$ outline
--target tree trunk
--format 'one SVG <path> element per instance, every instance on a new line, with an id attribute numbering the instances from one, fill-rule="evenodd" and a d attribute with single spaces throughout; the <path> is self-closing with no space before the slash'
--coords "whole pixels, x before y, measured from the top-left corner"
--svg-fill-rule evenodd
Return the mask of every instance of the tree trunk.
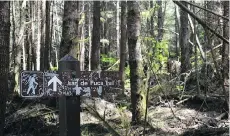
<path id="1" fill-rule="evenodd" d="M 0 22 L 1 26 L 0 27 L 0 79 L 1 83 L 0 86 L 0 136 L 4 136 L 5 117 L 6 104 L 6 100 L 8 88 L 8 81 L 9 63 L 9 54 L 10 36 L 10 2 L 8 1 L 4 1 L 6 2 L 1 1 L 0 4 L 0 16 L 1 14 Z"/>
<path id="2" fill-rule="evenodd" d="M 178 33 L 179 33 L 180 27 L 179 29 L 180 24 L 179 22 L 179 18 L 178 14 L 179 16 L 178 8 L 175 4 L 175 32 Z M 179 48 L 180 48 L 179 41 L 179 35 L 177 34 L 175 34 L 175 38 L 176 52 L 176 56 L 179 57 L 179 51 L 180 53 Z"/>
<path id="3" fill-rule="evenodd" d="M 45 43 L 44 47 L 45 45 L 44 56 L 44 70 L 49 70 L 49 64 L 50 60 L 49 56 L 50 46 L 50 41 L 52 41 L 50 34 L 50 6 L 51 2 L 50 1 L 46 1 L 46 14 L 45 12 L 46 16 L 46 20 L 45 24 L 46 22 L 45 29 Z"/>
<path id="4" fill-rule="evenodd" d="M 14 3 L 16 2 L 12 1 L 12 7 L 11 5 L 12 9 L 12 56 L 11 54 L 12 63 L 13 67 L 15 65 L 15 61 L 16 55 L 15 56 L 16 48 L 16 41 L 15 36 L 16 38 L 15 30 L 16 32 L 15 19 L 15 4 Z"/>
<path id="5" fill-rule="evenodd" d="M 77 41 L 78 35 L 78 21 L 79 23 L 78 7 L 79 2 L 77 1 L 66 1 L 64 4 L 64 16 L 63 21 L 62 36 L 62 40 L 60 48 L 60 58 L 64 56 L 69 53 L 73 56 L 73 57 L 78 58 L 79 52 L 79 48 L 77 43 L 79 42 Z"/>
<path id="6" fill-rule="evenodd" d="M 193 19 L 189 21 L 191 27 L 191 31 L 194 33 L 192 33 L 190 39 L 191 37 L 191 40 L 195 46 L 194 47 L 195 64 L 196 82 L 196 86 L 197 94 L 199 97 L 200 93 L 199 78 L 198 63 L 198 55 L 197 50 L 198 48 L 196 40 L 196 32 L 197 34 L 196 28 L 197 28 L 195 19 Z M 190 7 L 191 10 L 195 13 L 196 11 L 194 6 Z M 190 17 L 189 19 L 191 19 Z M 191 44 L 190 46 L 192 46 Z"/>
<path id="7" fill-rule="evenodd" d="M 35 22 L 36 18 L 35 20 L 36 15 L 35 17 L 36 10 L 35 6 L 36 6 L 34 1 L 30 1 L 31 3 L 32 18 L 31 27 L 31 38 L 32 36 L 31 41 L 32 46 L 31 44 L 32 52 L 32 70 L 36 70 L 37 68 L 36 55 L 37 57 L 36 53 L 36 49 L 35 38 L 35 31 L 34 33 L 35 29 Z"/>
<path id="8" fill-rule="evenodd" d="M 26 31 L 25 30 L 27 30 L 27 25 L 25 24 L 26 20 L 26 16 L 25 18 L 26 12 L 26 7 L 23 7 L 23 5 L 24 1 L 23 0 L 21 5 L 19 6 L 21 6 L 20 10 L 21 10 L 20 14 L 21 12 L 20 17 L 20 24 L 24 24 L 25 25 L 24 28 L 25 29 L 23 34 L 22 36 L 22 40 L 21 44 L 23 48 L 22 49 L 23 66 L 23 70 L 26 70 L 27 64 L 27 59 L 26 54 L 27 56 L 26 51 L 27 47 L 25 43 L 25 36 L 24 36 Z"/>
<path id="9" fill-rule="evenodd" d="M 88 4 L 88 15 L 87 13 L 88 17 L 88 32 L 89 40 L 88 55 L 88 69 L 90 72 L 91 68 L 91 57 L 92 43 L 92 31 L 91 27 L 92 29 L 91 22 L 91 7 L 89 2 Z"/>
<path id="10" fill-rule="evenodd" d="M 40 70 L 41 62 L 40 60 L 41 56 L 41 24 L 42 26 L 41 21 L 41 2 L 43 1 L 37 1 L 37 6 L 36 4 L 37 8 L 37 29 L 38 27 L 37 32 L 37 40 L 36 55 L 36 70 Z"/>
<path id="11" fill-rule="evenodd" d="M 83 18 L 84 18 L 83 23 L 81 25 L 81 33 L 80 31 L 81 35 L 80 50 L 80 70 L 82 70 L 83 72 L 84 68 L 85 56 L 85 42 L 84 41 L 85 37 L 85 15 L 83 15 L 84 17 L 80 17 Z M 81 6 L 82 4 L 82 12 L 84 12 L 85 8 L 85 3 L 83 0 Z"/>
<path id="12" fill-rule="evenodd" d="M 39 43 L 41 43 L 40 54 L 40 70 L 44 70 L 44 64 L 45 60 L 44 56 L 45 48 L 45 31 L 46 25 L 45 27 L 46 23 L 45 24 L 46 17 L 45 19 L 46 15 L 46 3 L 45 1 L 41 1 L 40 6 L 40 10 L 41 24 L 40 23 L 41 34 L 40 38 L 41 42 Z"/>
<path id="13" fill-rule="evenodd" d="M 223 72 L 223 78 L 225 79 L 229 79 L 229 75 L 228 77 L 229 73 L 229 44 L 224 41 L 223 40 L 222 53 L 222 66 L 223 64 L 222 69 L 223 67 L 222 71 L 223 70 L 222 74 Z M 223 37 L 226 37 L 224 38 L 229 39 L 229 21 L 224 21 L 223 26 Z M 223 4 L 224 10 L 223 14 L 225 17 L 229 17 L 229 1 L 224 1 L 222 2 Z"/>
<path id="14" fill-rule="evenodd" d="M 120 5 L 118 4 L 121 2 L 117 1 L 116 6 L 116 25 L 117 37 L 117 41 L 116 39 L 117 43 L 117 56 L 121 55 L 120 54 L 120 50 L 119 47 L 120 45 L 119 46 L 120 43 L 119 39 L 120 41 L 120 23 L 119 16 L 120 14 L 119 9 Z"/>
<path id="15" fill-rule="evenodd" d="M 155 37 L 154 30 L 154 13 L 153 13 L 150 18 L 150 33 L 152 37 Z M 153 1 L 151 0 L 150 3 L 150 8 L 154 8 Z"/>
<path id="16" fill-rule="evenodd" d="M 30 66 L 31 58 L 30 60 L 31 56 L 31 52 L 30 39 L 30 32 L 31 28 L 29 24 L 27 24 L 25 30 L 25 43 L 24 41 L 25 45 L 25 53 L 26 57 L 25 55 L 26 61 L 26 70 L 30 70 L 31 68 L 31 64 Z M 26 3 L 25 16 L 25 21 L 28 22 L 30 21 L 30 15 L 29 6 L 29 2 Z"/>
<path id="17" fill-rule="evenodd" d="M 93 22 L 92 43 L 91 58 L 90 62 L 91 60 L 91 69 L 93 70 L 100 69 L 100 1 L 94 1 L 94 6 L 93 10 L 94 8 L 93 15 Z"/>
<path id="18" fill-rule="evenodd" d="M 54 31 L 54 6 L 53 8 L 54 4 L 54 2 L 53 0 L 50 4 L 51 11 L 50 22 L 51 20 L 50 26 L 51 24 L 50 33 L 50 37 L 49 48 L 49 52 L 48 57 L 49 55 L 49 59 L 50 63 L 49 61 L 49 67 L 54 66 L 55 66 L 56 62 L 55 64 L 55 60 L 56 60 L 54 55 L 53 54 L 54 50 L 53 52 L 52 46 L 54 42 L 53 41 L 53 35 L 56 34 L 52 31 Z"/>
<path id="19" fill-rule="evenodd" d="M 158 29 L 158 34 L 157 39 L 160 43 L 162 41 L 163 35 L 163 19 L 162 4 L 162 0 L 158 0 L 157 2 L 158 6 L 160 6 L 158 10 L 158 23 L 157 21 Z"/>
<path id="20" fill-rule="evenodd" d="M 140 106 L 141 100 L 141 94 L 140 96 L 141 90 L 141 81 L 142 77 L 141 73 L 142 69 L 141 67 L 142 63 L 141 52 L 140 44 L 137 42 L 140 34 L 140 30 L 141 26 L 140 21 L 140 14 L 138 2 L 130 1 L 128 1 L 127 4 L 128 8 L 127 26 L 128 46 L 129 50 L 129 63 L 130 69 L 131 95 L 132 115 L 132 122 L 135 123 L 133 124 L 140 123 L 141 115 L 141 104 Z"/>
<path id="21" fill-rule="evenodd" d="M 23 40 L 24 29 L 25 25 L 23 21 L 23 24 L 22 21 L 19 21 L 19 24 L 15 22 L 15 25 L 19 25 L 19 29 L 16 32 L 16 36 L 14 37 L 18 37 L 16 39 L 15 56 L 16 56 L 15 59 L 14 69 L 15 79 L 15 83 L 14 92 L 17 92 L 15 93 L 20 94 L 19 89 L 19 77 L 21 68 L 21 64 L 22 50 L 22 42 L 24 39 Z M 20 2 L 15 2 L 15 8 L 16 7 L 20 5 Z M 17 4 L 19 5 L 16 6 L 16 4 Z M 19 11 L 21 12 L 21 10 Z M 19 14 L 21 15 L 21 13 Z"/>
<path id="22" fill-rule="evenodd" d="M 126 27 L 126 3 L 127 2 L 123 1 L 121 3 L 121 31 L 120 46 L 120 63 L 119 67 L 120 77 L 122 82 L 125 83 L 125 65 L 127 50 L 127 46 L 126 42 L 127 42 L 126 30 L 127 32 Z M 124 94 L 124 85 L 122 86 L 123 92 Z"/>
<path id="23" fill-rule="evenodd" d="M 222 77 L 223 83 L 224 88 L 223 89 L 227 105 L 228 103 L 229 105 L 229 102 L 227 98 L 228 98 L 227 95 L 228 95 L 226 89 L 227 91 L 227 87 L 225 90 L 225 86 L 229 86 L 229 80 L 228 82 L 229 76 L 229 44 L 224 41 L 223 40 L 222 55 Z M 223 37 L 226 37 L 224 38 L 229 39 L 229 21 L 224 21 L 223 26 Z M 229 1 L 224 1 L 222 2 L 223 4 L 224 10 L 223 14 L 224 16 L 229 18 Z"/>
<path id="24" fill-rule="evenodd" d="M 189 41 L 189 33 L 188 20 L 188 16 L 187 12 L 186 12 L 182 10 L 181 9 L 180 16 L 180 20 L 181 24 L 180 29 L 180 38 L 181 54 L 181 73 L 185 73 L 188 72 L 188 71 L 191 67 L 190 57 L 191 55 L 191 48 L 188 41 Z M 187 8 L 187 4 L 183 2 L 180 3 L 183 3 Z"/>

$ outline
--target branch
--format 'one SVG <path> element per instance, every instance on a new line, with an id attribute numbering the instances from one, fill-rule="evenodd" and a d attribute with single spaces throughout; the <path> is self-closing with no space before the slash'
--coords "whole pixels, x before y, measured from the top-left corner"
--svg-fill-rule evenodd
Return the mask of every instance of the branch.
<path id="1" fill-rule="evenodd" d="M 220 44 L 218 45 L 213 47 L 212 49 L 214 50 L 222 46 L 222 44 Z M 211 52 L 211 48 L 210 50 L 206 51 L 206 53 L 207 53 Z"/>
<path id="2" fill-rule="evenodd" d="M 204 54 L 204 52 L 201 45 L 197 35 L 198 34 L 194 33 L 194 29 L 195 27 L 191 19 L 190 15 L 188 15 L 190 27 L 192 28 L 192 32 L 194 35 L 198 46 L 201 54 L 202 59 L 205 60 L 206 58 Z"/>
<path id="3" fill-rule="evenodd" d="M 109 70 L 113 68 L 113 67 L 119 63 L 120 63 L 120 59 L 110 67 L 106 70 Z"/>
<path id="4" fill-rule="evenodd" d="M 208 25 L 193 13 L 186 7 L 182 4 L 181 3 L 181 2 L 173 0 L 173 2 L 179 6 L 180 8 L 186 12 L 191 16 L 199 23 L 204 27 L 202 28 L 206 28 L 214 34 L 219 38 L 223 40 L 225 42 L 229 44 L 229 41 L 219 34 L 215 32 L 216 31 L 212 29 L 208 26 L 206 26 Z"/>
<path id="5" fill-rule="evenodd" d="M 229 21 L 229 18 L 218 14 L 210 10 L 199 6 L 189 2 L 185 1 L 184 2 L 186 3 L 193 6 L 204 10 L 215 15 L 220 17 L 224 19 Z"/>

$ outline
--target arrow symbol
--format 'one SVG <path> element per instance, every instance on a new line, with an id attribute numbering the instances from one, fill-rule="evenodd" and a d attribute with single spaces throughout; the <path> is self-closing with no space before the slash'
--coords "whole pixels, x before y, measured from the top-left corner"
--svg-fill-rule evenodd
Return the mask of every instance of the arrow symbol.
<path id="1" fill-rule="evenodd" d="M 53 82 L 53 91 L 56 92 L 57 90 L 57 83 L 61 85 L 62 85 L 62 82 L 55 76 L 48 82 L 48 86 L 52 84 Z"/>

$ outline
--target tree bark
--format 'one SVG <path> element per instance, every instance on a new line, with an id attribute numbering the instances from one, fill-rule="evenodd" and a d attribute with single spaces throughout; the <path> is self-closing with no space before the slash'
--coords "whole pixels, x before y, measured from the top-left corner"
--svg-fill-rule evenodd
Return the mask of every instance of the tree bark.
<path id="1" fill-rule="evenodd" d="M 8 1 L 1 1 L 0 4 L 0 17 L 1 15 L 0 22 L 1 26 L 0 27 L 0 82 L 1 80 L 0 89 L 0 136 L 4 136 L 5 117 L 6 104 L 6 100 L 8 88 L 8 82 L 9 64 L 9 54 L 10 36 L 10 2 Z"/>
<path id="2" fill-rule="evenodd" d="M 45 59 L 49 59 L 44 57 L 45 51 L 45 36 L 46 22 L 45 24 L 46 20 L 46 3 L 45 1 L 41 1 L 40 6 L 40 10 L 41 24 L 40 23 L 41 27 L 40 25 L 41 33 L 40 38 L 41 42 L 39 43 L 41 43 L 40 54 L 40 70 L 45 70 L 44 67 Z"/>
<path id="3" fill-rule="evenodd" d="M 127 50 L 127 43 L 126 45 L 127 39 L 126 20 L 126 3 L 127 2 L 123 1 L 121 3 L 121 31 L 120 46 L 120 63 L 119 67 L 120 77 L 122 82 L 125 83 L 125 65 Z M 124 83 L 122 87 L 123 92 L 124 94 Z"/>
<path id="4" fill-rule="evenodd" d="M 30 1 L 31 3 L 32 18 L 31 27 L 31 38 L 32 36 L 31 41 L 32 46 L 31 44 L 32 50 L 32 64 L 33 64 L 32 66 L 32 70 L 36 70 L 37 65 L 36 58 L 37 54 L 36 56 L 36 51 L 35 36 L 35 31 L 34 33 L 35 29 L 35 23 L 36 17 L 35 19 L 36 15 L 35 17 L 36 10 L 35 6 L 36 6 L 34 1 Z"/>
<path id="5" fill-rule="evenodd" d="M 77 43 L 79 42 L 77 41 L 78 35 L 78 25 L 79 21 L 78 6 L 79 2 L 77 1 L 65 1 L 64 6 L 64 10 L 62 34 L 62 39 L 60 49 L 60 58 L 64 56 L 69 53 L 73 56 L 73 57 L 78 58 L 79 52 L 79 47 Z"/>
<path id="6" fill-rule="evenodd" d="M 180 20 L 181 24 L 180 29 L 180 38 L 181 54 L 181 73 L 184 73 L 188 72 L 189 69 L 191 69 L 191 64 L 190 60 L 191 52 L 191 45 L 190 47 L 188 40 L 189 42 L 189 33 L 188 20 L 188 16 L 187 12 L 186 12 L 182 10 L 181 9 L 180 16 Z M 187 7 L 187 4 L 182 2 L 185 7 Z"/>
<path id="7" fill-rule="evenodd" d="M 92 65 L 91 64 L 91 60 L 92 56 L 91 58 L 92 48 L 92 30 L 91 21 L 92 23 L 91 18 L 91 6 L 89 5 L 91 5 L 89 1 L 88 6 L 88 15 L 87 13 L 88 17 L 88 32 L 89 40 L 88 55 L 88 69 L 90 72 L 91 68 Z"/>
<path id="8" fill-rule="evenodd" d="M 227 42 L 223 41 L 222 54 L 222 74 L 223 84 L 224 88 L 223 89 L 226 99 L 226 103 L 229 104 L 229 102 L 227 98 L 228 98 L 227 95 L 228 95 L 226 89 L 227 91 L 227 87 L 226 88 L 225 90 L 225 86 L 228 86 L 229 86 L 229 80 L 228 82 L 229 78 L 229 44 Z M 224 38 L 229 39 L 229 21 L 224 21 L 223 26 L 223 37 L 226 37 Z M 224 10 L 223 15 L 224 16 L 228 18 L 229 18 L 229 1 L 225 1 L 221 2 L 223 3 Z"/>
<path id="9" fill-rule="evenodd" d="M 154 30 L 154 13 L 155 13 L 154 11 L 150 18 L 150 33 L 152 37 L 155 37 Z M 151 0 L 150 3 L 150 8 L 154 8 L 153 1 Z"/>
<path id="10" fill-rule="evenodd" d="M 84 43 L 85 36 L 85 15 L 83 15 L 84 17 L 80 17 L 84 19 L 82 24 L 81 25 L 81 30 L 80 28 L 81 32 L 79 33 L 81 33 L 81 37 L 80 48 L 80 70 L 82 70 L 83 72 L 84 68 L 85 56 L 85 41 Z M 85 8 L 85 3 L 83 0 L 81 5 L 82 5 L 81 13 L 82 11 L 84 14 Z"/>
<path id="11" fill-rule="evenodd" d="M 129 63 L 130 69 L 131 95 L 132 115 L 132 120 L 133 124 L 140 123 L 141 115 L 141 104 L 140 106 L 141 100 L 141 83 L 142 75 L 141 70 L 142 72 L 141 64 L 142 66 L 141 50 L 140 45 L 137 41 L 140 34 L 140 30 L 141 26 L 140 21 L 140 14 L 138 2 L 130 1 L 128 1 L 127 4 L 128 7 L 127 27 L 128 44 L 129 50 Z"/>
<path id="12" fill-rule="evenodd" d="M 222 68 L 223 72 L 221 73 L 223 73 L 223 77 L 225 80 L 225 78 L 229 79 L 229 75 L 228 77 L 229 73 L 229 44 L 227 42 L 223 41 L 222 54 L 222 61 L 223 67 L 222 65 L 223 70 Z M 224 21 L 223 26 L 223 37 L 226 37 L 224 38 L 229 39 L 229 23 L 228 21 Z M 225 1 L 221 2 L 223 3 L 224 10 L 223 15 L 224 16 L 228 18 L 229 16 L 229 1 Z"/>
<path id="13" fill-rule="evenodd" d="M 19 29 L 17 29 L 16 34 L 15 38 L 16 37 L 17 37 L 16 40 L 15 55 L 16 56 L 15 59 L 14 69 L 15 79 L 15 83 L 14 92 L 17 92 L 15 93 L 20 94 L 19 89 L 19 76 L 21 68 L 21 64 L 22 50 L 22 41 L 24 40 L 23 38 L 25 23 L 23 22 L 22 24 L 22 21 L 18 21 L 20 22 L 18 23 L 15 22 L 15 25 L 19 25 Z M 16 4 L 20 5 L 20 2 L 15 2 L 15 7 L 17 7 Z M 19 11 L 21 12 L 21 10 Z M 21 15 L 21 13 L 19 14 Z"/>
<path id="14" fill-rule="evenodd" d="M 117 20 L 116 24 L 117 38 L 116 42 L 117 40 L 117 56 L 119 56 L 120 52 L 120 47 L 119 49 L 120 44 L 119 46 L 120 43 L 119 39 L 120 41 L 120 21 L 119 16 L 120 14 L 119 9 L 120 5 L 118 4 L 121 2 L 117 1 L 116 6 L 116 22 Z"/>
<path id="15" fill-rule="evenodd" d="M 31 60 L 31 53 L 30 38 L 30 32 L 31 28 L 29 24 L 27 24 L 25 30 L 25 43 L 24 41 L 25 45 L 25 53 L 26 63 L 25 61 L 26 65 L 26 70 L 30 70 L 31 68 L 31 62 L 30 64 Z M 25 16 L 25 21 L 28 22 L 30 21 L 30 15 L 29 6 L 29 2 L 26 3 Z"/>
<path id="16" fill-rule="evenodd" d="M 45 29 L 45 43 L 44 47 L 45 45 L 44 56 L 44 70 L 49 70 L 49 64 L 50 60 L 49 56 L 50 46 L 50 41 L 52 40 L 50 34 L 50 6 L 51 2 L 50 1 L 46 1 L 46 14 L 45 12 L 46 16 L 46 20 L 45 24 L 46 22 Z"/>
<path id="17" fill-rule="evenodd" d="M 92 38 L 92 42 L 91 59 L 91 69 L 93 70 L 100 69 L 100 1 L 94 1 L 94 5 L 93 10 L 94 8 L 93 15 L 93 27 Z"/>
<path id="18" fill-rule="evenodd" d="M 179 16 L 178 8 L 175 4 L 175 32 L 178 33 L 179 33 L 180 27 L 179 29 L 180 24 L 179 22 L 179 18 L 178 14 Z M 179 41 L 179 35 L 175 34 L 175 38 L 176 52 L 176 56 L 179 57 L 179 54 L 180 50 L 178 49 L 180 48 L 179 44 L 180 46 Z"/>
<path id="19" fill-rule="evenodd" d="M 36 55 L 36 70 L 40 70 L 41 66 L 41 24 L 42 26 L 41 21 L 41 2 L 43 1 L 37 1 L 37 6 L 36 4 L 37 8 L 37 40 Z"/>
<path id="20" fill-rule="evenodd" d="M 157 39 L 160 43 L 162 41 L 163 35 L 163 19 L 162 4 L 162 0 L 158 0 L 157 2 L 158 6 L 160 6 L 158 10 L 158 23 L 157 21 L 158 29 L 158 34 Z"/>

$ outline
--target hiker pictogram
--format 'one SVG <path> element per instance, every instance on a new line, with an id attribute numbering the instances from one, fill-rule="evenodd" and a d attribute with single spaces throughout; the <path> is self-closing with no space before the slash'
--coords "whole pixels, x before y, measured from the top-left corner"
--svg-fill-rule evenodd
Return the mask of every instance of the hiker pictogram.
<path id="1" fill-rule="evenodd" d="M 28 96 L 30 93 L 32 89 L 32 95 L 35 95 L 35 89 L 37 88 L 38 82 L 37 84 L 35 77 L 36 79 L 36 74 L 32 74 L 34 75 L 30 76 L 28 81 L 29 85 L 27 92 Z"/>

